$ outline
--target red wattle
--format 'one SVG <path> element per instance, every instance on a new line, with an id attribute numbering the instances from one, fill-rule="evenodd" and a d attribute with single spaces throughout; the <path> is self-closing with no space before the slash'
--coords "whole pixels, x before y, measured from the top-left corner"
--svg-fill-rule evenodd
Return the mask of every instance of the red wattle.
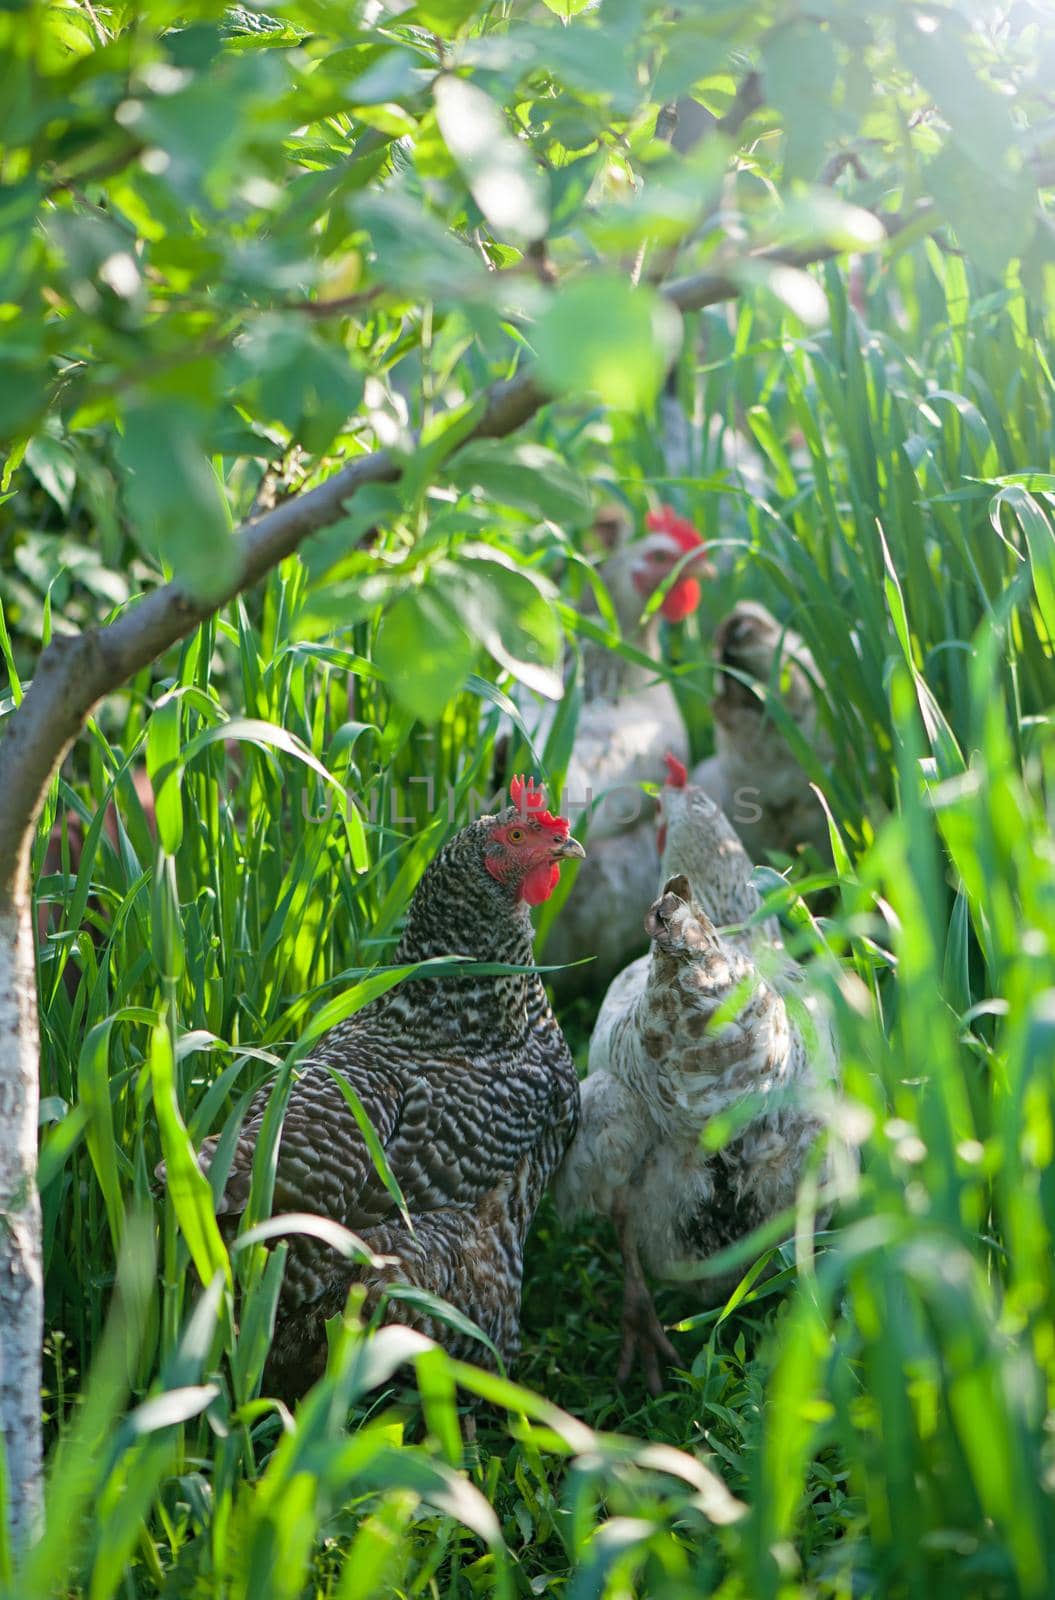
<path id="1" fill-rule="evenodd" d="M 697 609 L 701 598 L 700 583 L 694 578 L 687 577 L 677 580 L 665 597 L 660 608 L 663 615 L 667 621 L 674 623 L 682 621 Z"/>
<path id="2" fill-rule="evenodd" d="M 560 870 L 558 863 L 544 862 L 528 871 L 521 884 L 520 897 L 533 906 L 541 904 L 548 899 L 559 882 Z"/>

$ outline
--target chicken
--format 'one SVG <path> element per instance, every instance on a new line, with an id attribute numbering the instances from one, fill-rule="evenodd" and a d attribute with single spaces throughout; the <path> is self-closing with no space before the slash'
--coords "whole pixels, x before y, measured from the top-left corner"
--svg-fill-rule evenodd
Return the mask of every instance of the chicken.
<path id="1" fill-rule="evenodd" d="M 667 507 L 647 517 L 648 534 L 631 543 L 629 524 L 619 509 L 599 516 L 596 528 L 611 552 L 600 571 L 625 639 L 638 655 L 633 661 L 590 639 L 583 645 L 583 701 L 565 781 L 564 801 L 573 820 L 588 806 L 589 857 L 545 943 L 546 964 L 573 963 L 589 952 L 592 962 L 554 974 L 554 991 L 562 1001 L 587 988 L 599 993 L 633 954 L 644 947 L 641 917 L 653 895 L 659 867 L 652 802 L 641 789 L 642 781 L 656 779 L 665 750 L 687 759 L 688 740 L 671 685 L 658 674 L 661 620 L 680 622 L 700 605 L 700 578 L 710 573 L 701 536 L 688 521 Z M 653 614 L 643 624 L 640 617 L 649 599 L 688 555 L 689 559 Z"/>
<path id="2" fill-rule="evenodd" d="M 699 532 L 667 506 L 646 517 L 647 535 L 632 542 L 628 523 L 617 510 L 598 517 L 598 530 L 611 553 L 599 571 L 619 622 L 622 639 L 636 652 L 634 660 L 588 638 L 583 645 L 583 700 L 565 780 L 565 799 L 574 819 L 588 804 L 591 808 L 589 832 L 593 843 L 636 826 L 640 816 L 633 804 L 642 781 L 653 780 L 668 749 L 683 759 L 687 753 L 687 736 L 671 686 L 659 673 L 661 621 L 680 622 L 697 609 L 701 596 L 699 576 L 711 573 Z M 681 564 L 685 563 L 656 610 L 642 622 L 647 602 Z"/>
<path id="3" fill-rule="evenodd" d="M 827 819 L 807 777 L 767 705 L 767 699 L 777 699 L 824 766 L 830 763 L 834 755 L 817 711 L 817 694 L 826 688 L 809 649 L 795 632 L 781 626 L 763 605 L 747 600 L 739 602 L 720 624 L 715 637 L 715 661 L 719 669 L 729 668 L 753 680 L 755 687 L 723 670 L 717 672 L 714 705 L 716 753 L 695 768 L 692 781 L 704 789 L 733 823 L 752 861 L 764 861 L 770 852 L 791 856 L 803 846 L 812 846 L 825 862 L 831 859 Z"/>
<path id="4" fill-rule="evenodd" d="M 624 1262 L 623 1340 L 617 1378 L 625 1382 L 639 1353 L 650 1392 L 661 1391 L 661 1361 L 677 1359 L 656 1314 L 645 1276 L 681 1282 L 703 1263 L 793 1203 L 800 1178 L 823 1123 L 819 1097 L 836 1072 L 833 1040 L 814 996 L 791 997 L 804 984 L 801 969 L 782 952 L 776 922 L 759 918 L 760 898 L 750 879 L 751 865 L 732 827 L 700 788 L 686 786 L 684 768 L 673 760 L 663 798 L 663 888 L 644 919 L 652 951 L 622 972 L 607 991 L 591 1040 L 580 1127 L 556 1180 L 557 1207 L 565 1217 L 584 1212 L 612 1217 Z M 739 1278 L 737 1273 L 698 1278 L 702 1304 L 721 1303 Z M 701 1138 L 716 1116 L 732 1111 L 734 1134 L 717 1150 L 704 1149 Z"/>
<path id="5" fill-rule="evenodd" d="M 452 838 L 430 863 L 412 900 L 394 963 L 401 965 L 455 955 L 529 970 L 405 982 L 327 1033 L 305 1063 L 288 1101 L 278 1153 L 273 1205 L 276 1213 L 312 1212 L 351 1228 L 375 1257 L 373 1265 L 351 1265 L 318 1240 L 298 1233 L 291 1237 L 276 1330 L 264 1382 L 293 1399 L 322 1373 L 326 1357 L 325 1321 L 342 1310 L 351 1285 L 365 1285 L 369 1310 L 391 1285 L 409 1285 L 446 1299 L 481 1328 L 507 1363 L 517 1348 L 523 1247 L 535 1209 L 573 1134 L 578 1116 L 578 1084 L 570 1055 L 533 964 L 531 907 L 547 899 L 558 882 L 560 863 L 584 855 L 565 819 L 548 813 L 541 791 L 514 778 L 511 806 L 475 821 Z M 216 1208 L 222 1226 L 232 1233 L 248 1202 L 254 1154 L 270 1095 L 263 1090 L 249 1107 Z M 397 1299 L 386 1307 L 386 1320 L 409 1322 L 466 1359 L 486 1360 L 481 1343 Z M 413 1223 L 409 1230 L 378 1172 L 340 1083 L 350 1084 L 373 1127 Z M 207 1173 L 219 1142 L 210 1137 L 198 1155 Z"/>

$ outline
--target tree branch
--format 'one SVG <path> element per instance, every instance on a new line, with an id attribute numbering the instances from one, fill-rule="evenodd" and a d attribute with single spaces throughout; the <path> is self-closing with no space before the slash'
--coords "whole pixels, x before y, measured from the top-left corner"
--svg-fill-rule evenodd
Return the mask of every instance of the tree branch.
<path id="1" fill-rule="evenodd" d="M 663 294 L 683 312 L 700 310 L 717 303 L 737 297 L 743 288 L 733 276 L 719 271 L 710 270 L 674 281 L 664 286 Z M 788 247 L 766 248 L 748 255 L 745 259 L 754 263 L 789 266 L 802 270 L 849 253 L 843 247 L 823 245 L 799 249 Z M 884 227 L 888 241 L 912 226 L 929 222 L 934 217 L 934 207 L 926 201 L 907 214 L 896 213 L 877 217 Z"/>

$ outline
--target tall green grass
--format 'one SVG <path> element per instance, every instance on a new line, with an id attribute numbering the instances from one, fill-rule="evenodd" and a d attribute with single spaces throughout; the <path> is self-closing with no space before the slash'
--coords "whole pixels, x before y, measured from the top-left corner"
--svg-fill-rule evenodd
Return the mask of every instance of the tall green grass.
<path id="1" fill-rule="evenodd" d="M 1052 312 L 1015 283 L 980 293 L 958 259 L 929 246 L 866 272 L 852 310 L 840 272 L 827 269 L 831 325 L 809 335 L 758 304 L 702 314 L 677 381 L 689 413 L 751 435 L 766 487 L 755 499 L 724 490 L 719 427 L 695 432 L 690 473 L 673 483 L 654 426 L 553 408 L 538 424 L 541 439 L 639 504 L 647 492 L 681 501 L 723 552 L 700 619 L 677 644 L 678 681 L 698 752 L 709 743 L 703 651 L 712 624 L 737 594 L 764 597 L 806 637 L 832 690 L 823 711 L 837 754 L 831 773 L 803 750 L 832 807 L 836 903 L 817 921 L 793 895 L 782 899 L 836 1012 L 848 1100 L 845 1131 L 861 1142 L 860 1193 L 814 1245 L 808 1197 L 776 1278 L 746 1286 L 722 1312 L 697 1315 L 690 1288 L 662 1296 L 686 1362 L 658 1402 L 613 1388 L 620 1282 L 609 1240 L 592 1230 L 562 1231 L 544 1208 L 528 1260 L 521 1387 L 459 1366 L 399 1329 L 365 1339 L 353 1307 L 335 1334 L 328 1374 L 293 1419 L 258 1391 L 282 1259 L 251 1243 L 227 1255 L 190 1148 L 235 1120 L 314 1018 L 333 1019 L 369 997 L 419 874 L 471 793 L 489 794 L 503 698 L 483 676 L 426 733 L 393 708 L 372 669 L 370 619 L 323 643 L 305 642 L 310 586 L 296 559 L 98 713 L 42 818 L 37 865 L 53 822 L 79 818 L 84 853 L 37 884 L 55 918 L 42 957 L 42 1183 L 47 1281 L 51 1531 L 10 1594 L 118 1596 L 626 1595 L 1046 1597 L 1055 1583 L 1051 1386 L 1055 1383 L 1055 863 L 1051 826 L 1055 534 L 1051 516 Z M 468 1455 L 459 1440 L 459 1393 L 490 1401 Z M 137 765 L 149 772 L 158 808 L 155 840 L 131 779 Z M 559 777 L 572 718 L 540 755 Z M 161 1192 L 152 1175 L 162 1155 L 183 1180 Z M 532 556 L 559 576 L 561 552 L 543 539 Z"/>

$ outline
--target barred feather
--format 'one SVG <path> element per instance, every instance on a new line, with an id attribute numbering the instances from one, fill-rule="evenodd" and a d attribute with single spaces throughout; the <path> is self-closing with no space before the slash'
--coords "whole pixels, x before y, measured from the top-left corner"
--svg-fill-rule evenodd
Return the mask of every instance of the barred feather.
<path id="1" fill-rule="evenodd" d="M 493 826 L 517 820 L 513 806 L 496 818 L 482 818 L 454 837 L 429 865 L 415 894 L 395 960 L 400 964 L 453 955 L 530 969 L 519 973 L 407 981 L 325 1035 L 304 1067 L 289 1097 L 278 1153 L 274 1211 L 314 1211 L 353 1229 L 376 1254 L 396 1258 L 385 1269 L 351 1267 L 319 1241 L 298 1235 L 291 1242 L 268 1381 L 288 1396 L 301 1392 L 325 1363 L 325 1319 L 341 1310 L 351 1284 L 362 1282 L 372 1303 L 390 1283 L 406 1283 L 448 1299 L 480 1325 L 507 1361 L 517 1346 L 523 1245 L 534 1211 L 577 1125 L 578 1089 L 573 1062 L 533 965 L 532 928 L 527 905 L 485 868 L 485 849 Z M 269 1096 L 263 1091 L 250 1107 L 218 1210 L 233 1224 L 247 1204 L 253 1157 Z M 410 1234 L 377 1171 L 357 1122 L 327 1067 L 336 1068 L 356 1090 L 404 1196 L 414 1228 Z M 401 1305 L 391 1305 L 387 1320 L 411 1321 L 439 1338 L 457 1354 L 484 1359 L 484 1347 Z M 216 1141 L 207 1141 L 199 1159 L 207 1169 Z"/>

